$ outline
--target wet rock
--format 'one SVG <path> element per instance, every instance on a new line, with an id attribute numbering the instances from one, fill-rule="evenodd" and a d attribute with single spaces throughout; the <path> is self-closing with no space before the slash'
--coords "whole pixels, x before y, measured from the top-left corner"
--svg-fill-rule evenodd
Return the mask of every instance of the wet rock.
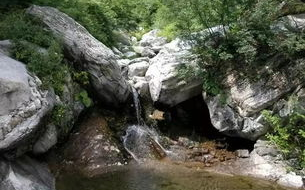
<path id="1" fill-rule="evenodd" d="M 26 69 L 25 65 L 0 53 L 0 127 L 0 151 L 5 151 L 15 149 L 22 147 L 23 150 L 17 154 L 22 154 L 22 152 L 29 150 L 33 140 L 35 140 L 39 131 L 43 130 L 42 125 L 46 117 L 53 108 L 55 99 L 54 95 L 50 92 L 40 90 L 41 81 L 35 76 L 29 73 Z"/>
<path id="2" fill-rule="evenodd" d="M 10 161 L 0 158 L 0 189 L 3 190 L 55 190 L 55 180 L 49 171 L 47 165 L 42 164 L 28 157 L 23 157 L 14 161 Z"/>
<path id="3" fill-rule="evenodd" d="M 124 103 L 130 95 L 131 90 L 129 85 L 122 76 L 120 68 L 116 60 L 116 58 L 113 52 L 103 44 L 93 37 L 86 29 L 71 18 L 70 17 L 54 8 L 37 6 L 33 5 L 26 12 L 40 19 L 49 27 L 51 31 L 62 39 L 65 49 L 69 55 L 79 66 L 83 70 L 89 73 L 91 83 L 99 97 L 104 103 L 114 106 L 118 106 L 120 103 Z"/>
<path id="4" fill-rule="evenodd" d="M 130 154 L 135 159 L 139 162 L 152 159 L 152 160 L 157 159 L 161 159 L 165 157 L 166 156 L 166 152 L 163 147 L 159 144 L 158 140 L 159 136 L 157 132 L 153 129 L 143 125 L 144 126 L 136 125 L 132 125 L 131 127 L 130 125 L 126 131 L 126 135 L 123 138 L 123 143 L 125 148 Z"/>
<path id="5" fill-rule="evenodd" d="M 78 131 L 72 134 L 63 151 L 64 159 L 66 162 L 66 166 L 68 169 L 75 170 L 85 173 L 87 175 L 97 175 L 103 173 L 107 171 L 108 166 L 114 166 L 119 164 L 117 163 L 125 163 L 124 157 L 120 147 L 113 133 L 109 128 L 108 124 L 105 119 L 101 114 L 97 113 L 92 113 L 82 121 L 78 127 Z"/>
<path id="6" fill-rule="evenodd" d="M 147 81 L 146 81 L 145 77 L 133 77 L 133 82 L 132 86 L 136 89 L 138 93 L 141 97 L 150 98 L 149 90 L 149 86 Z"/>

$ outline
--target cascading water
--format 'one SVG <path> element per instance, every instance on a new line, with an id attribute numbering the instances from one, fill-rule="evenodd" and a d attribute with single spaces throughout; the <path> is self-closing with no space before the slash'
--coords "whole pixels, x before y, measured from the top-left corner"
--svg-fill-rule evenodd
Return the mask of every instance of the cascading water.
<path id="1" fill-rule="evenodd" d="M 153 129 L 148 127 L 145 123 L 141 116 L 141 107 L 137 92 L 133 87 L 133 97 L 137 120 L 138 124 L 129 126 L 126 131 L 126 135 L 124 136 L 123 137 L 123 143 L 125 148 L 136 161 L 141 162 L 142 160 L 149 159 L 160 159 L 165 157 L 166 156 L 166 152 L 164 148 L 162 147 L 158 141 L 159 137 L 158 133 Z"/>
<path id="2" fill-rule="evenodd" d="M 135 88 L 132 88 L 133 95 L 133 99 L 135 108 L 136 114 L 138 125 L 145 125 L 145 123 L 142 118 L 141 115 L 141 106 L 137 91 L 136 90 Z"/>

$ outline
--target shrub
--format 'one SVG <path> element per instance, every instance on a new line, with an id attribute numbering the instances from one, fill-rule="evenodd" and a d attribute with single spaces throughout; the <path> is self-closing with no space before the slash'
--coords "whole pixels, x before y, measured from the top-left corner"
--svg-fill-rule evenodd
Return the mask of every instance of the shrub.
<path id="1" fill-rule="evenodd" d="M 61 95 L 62 94 L 68 71 L 69 73 L 69 68 L 64 64 L 62 48 L 59 40 L 54 37 L 50 32 L 44 29 L 41 22 L 27 15 L 22 11 L 19 10 L 10 14 L 2 16 L 2 20 L 0 23 L 0 40 L 8 39 L 12 39 L 14 43 L 14 47 L 12 51 L 12 55 L 18 60 L 24 62 L 29 70 L 37 75 L 42 80 L 44 89 L 52 87 L 57 95 Z"/>
<path id="2" fill-rule="evenodd" d="M 277 114 L 273 114 L 267 110 L 263 112 L 264 117 L 268 124 L 271 128 L 271 132 L 266 137 L 277 146 L 281 150 L 283 154 L 286 159 L 293 158 L 297 158 L 299 164 L 293 167 L 298 168 L 296 169 L 301 169 L 305 167 L 305 118 L 304 111 L 300 112 L 296 110 L 286 117 L 282 118 Z"/>
<path id="3" fill-rule="evenodd" d="M 63 121 L 68 110 L 67 110 L 68 108 L 64 105 L 56 105 L 53 110 L 51 116 L 52 121 L 56 126 L 60 126 L 62 125 L 62 121 Z"/>
<path id="4" fill-rule="evenodd" d="M 73 80 L 84 86 L 85 86 L 89 85 L 90 81 L 89 83 L 89 76 L 88 72 L 84 71 L 76 72 L 75 70 L 73 73 L 72 71 Z"/>
<path id="5" fill-rule="evenodd" d="M 124 1 L 126 0 L 34 0 L 33 3 L 41 5 L 46 5 L 58 8 L 58 9 L 67 14 L 73 18 L 82 25 L 95 37 L 106 45 L 108 46 L 112 46 L 115 44 L 116 40 L 113 35 L 113 31 L 119 29 L 132 30 L 136 29 L 139 19 L 138 14 L 132 11 L 137 4 L 132 0 Z"/>
<path id="6" fill-rule="evenodd" d="M 231 0 L 233 1 L 221 0 L 214 1 L 208 0 L 192 0 L 182 1 L 170 0 L 163 3 L 166 8 L 162 7 L 158 10 L 163 12 L 156 14 L 160 16 L 155 22 L 163 29 L 164 33 L 168 33 L 167 27 L 174 28 L 176 34 L 179 34 L 191 43 L 193 52 L 199 59 L 198 63 L 202 73 L 198 72 L 204 82 L 204 90 L 211 94 L 222 93 L 224 86 L 221 85 L 226 74 L 235 70 L 241 77 L 257 80 L 263 76 L 267 77 L 274 72 L 283 72 L 282 66 L 288 66 L 294 63 L 295 60 L 304 55 L 305 51 L 305 34 L 291 31 L 283 32 L 275 32 L 271 27 L 280 16 L 283 8 L 282 3 L 276 0 L 255 1 L 241 0 Z M 278 56 L 287 65 L 278 65 L 269 61 L 273 56 Z M 208 28 L 218 25 L 222 34 L 217 34 Z M 271 64 L 268 71 L 265 69 L 266 63 Z M 162 16 L 167 20 L 161 22 Z M 204 30 L 206 32 L 197 32 Z"/>
<path id="7" fill-rule="evenodd" d="M 87 108 L 91 106 L 92 105 L 92 101 L 88 95 L 87 91 L 84 90 L 82 91 L 76 95 L 75 99 L 78 101 L 82 102 Z"/>

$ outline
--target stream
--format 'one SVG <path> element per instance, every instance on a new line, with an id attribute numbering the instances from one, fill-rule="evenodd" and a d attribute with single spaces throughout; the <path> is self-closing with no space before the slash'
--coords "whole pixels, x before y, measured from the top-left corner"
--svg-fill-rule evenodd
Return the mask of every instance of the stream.
<path id="1" fill-rule="evenodd" d="M 188 165 L 183 162 L 174 162 L 171 158 L 172 152 L 164 148 L 159 142 L 160 136 L 157 131 L 157 129 L 147 126 L 141 116 L 141 107 L 137 92 L 133 90 L 134 100 L 134 105 L 137 119 L 137 123 L 132 125 L 127 126 L 124 137 L 122 135 L 122 143 L 125 149 L 133 159 L 129 164 L 125 165 L 110 166 L 106 169 L 102 169 L 100 173 L 91 177 L 77 173 L 61 171 L 56 175 L 56 189 L 59 190 L 281 190 L 288 189 L 267 181 L 253 178 L 229 175 L 217 174 L 210 172 L 198 165 Z"/>

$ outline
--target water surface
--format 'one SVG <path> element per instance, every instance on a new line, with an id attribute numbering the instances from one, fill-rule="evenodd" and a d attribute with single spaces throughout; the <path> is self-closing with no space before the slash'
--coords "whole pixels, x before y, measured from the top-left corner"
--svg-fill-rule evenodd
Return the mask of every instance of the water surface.
<path id="1" fill-rule="evenodd" d="M 72 173 L 59 175 L 56 182 L 57 190 L 282 190 L 287 189 L 266 181 L 242 177 L 215 174 L 204 171 L 200 169 L 191 169 L 183 166 L 159 164 L 153 164 L 148 166 L 139 165 L 123 166 L 118 170 L 110 172 L 91 178 L 86 177 Z"/>

